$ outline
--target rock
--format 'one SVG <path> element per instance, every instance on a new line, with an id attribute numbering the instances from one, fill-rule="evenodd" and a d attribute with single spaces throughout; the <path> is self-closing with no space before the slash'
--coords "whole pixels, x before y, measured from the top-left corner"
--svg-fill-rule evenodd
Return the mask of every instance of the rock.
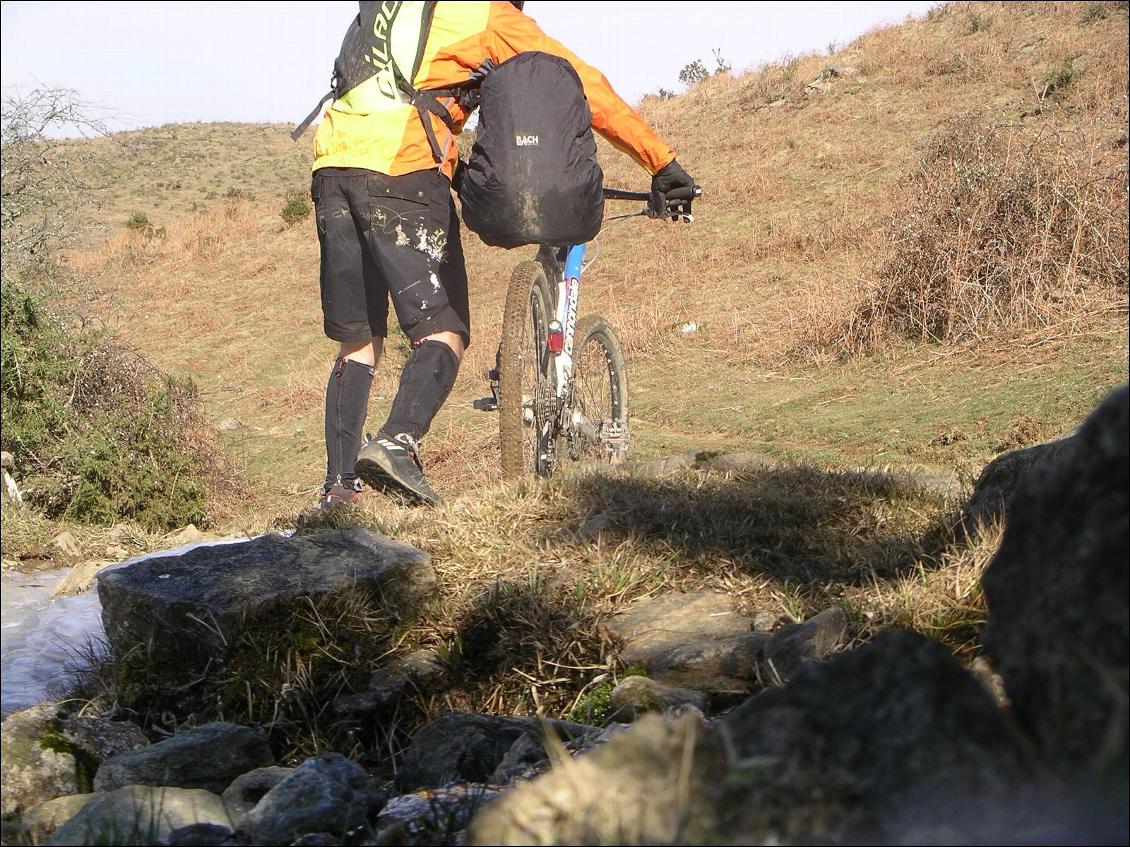
<path id="1" fill-rule="evenodd" d="M 234 417 L 229 417 L 222 421 L 217 425 L 217 429 L 221 432 L 231 432 L 242 428 L 242 424 Z"/>
<path id="2" fill-rule="evenodd" d="M 515 718 L 468 714 L 447 714 L 436 718 L 416 733 L 406 750 L 398 776 L 398 784 L 405 794 L 421 788 L 441 787 L 456 781 L 483 783 L 490 777 L 516 739 L 525 733 L 528 723 Z"/>
<path id="3" fill-rule="evenodd" d="M 274 764 L 274 759 L 262 730 L 221 722 L 216 722 L 185 731 L 145 748 L 120 754 L 104 761 L 93 780 L 97 791 L 110 791 L 128 785 L 162 786 L 187 789 L 201 788 L 219 795 L 239 776 L 255 769 Z"/>
<path id="4" fill-rule="evenodd" d="M 50 545 L 68 557 L 77 558 L 82 555 L 82 551 L 81 546 L 73 534 L 69 531 L 64 530 L 51 539 Z"/>
<path id="5" fill-rule="evenodd" d="M 0 728 L 0 811 L 5 819 L 50 800 L 80 792 L 82 780 L 79 765 L 68 744 L 62 736 L 57 717 L 57 707 L 52 704 L 44 704 L 7 716 Z"/>
<path id="6" fill-rule="evenodd" d="M 689 449 L 683 453 L 663 458 L 642 462 L 635 461 L 626 463 L 619 467 L 616 471 L 635 477 L 650 478 L 664 475 L 689 468 L 694 466 L 699 450 Z"/>
<path id="7" fill-rule="evenodd" d="M 640 664 L 645 666 L 656 656 L 687 644 L 749 633 L 752 621 L 735 613 L 729 595 L 705 591 L 685 594 L 669 594 L 640 601 L 624 612 L 615 616 L 603 625 L 603 632 L 624 643 L 619 656 L 626 665 Z"/>
<path id="8" fill-rule="evenodd" d="M 112 651 L 118 656 L 142 646 L 153 661 L 171 663 L 184 670 L 226 658 L 240 631 L 277 626 L 293 607 L 310 599 L 333 598 L 348 592 L 363 592 L 387 614 L 390 625 L 413 612 L 420 601 L 435 588 L 435 574 L 426 553 L 356 527 L 334 532 L 287 538 L 272 534 L 243 543 L 203 546 L 177 556 L 148 559 L 99 574 L 97 582 L 103 621 Z"/>
<path id="9" fill-rule="evenodd" d="M 149 740 L 141 729 L 134 724 L 122 721 L 111 721 L 99 718 L 73 716 L 60 718 L 60 728 L 64 737 L 84 753 L 100 764 L 104 760 L 121 753 L 137 750 L 149 746 Z"/>
<path id="10" fill-rule="evenodd" d="M 361 766 L 336 753 L 328 753 L 316 758 L 306 760 L 268 792 L 240 821 L 240 829 L 248 834 L 254 843 L 281 845 L 290 844 L 300 837 L 312 833 L 328 833 L 339 836 L 361 825 L 379 811 L 384 797 L 368 787 L 368 773 Z"/>
<path id="11" fill-rule="evenodd" d="M 979 656 L 970 664 L 970 672 L 985 688 L 1000 708 L 1006 708 L 1010 706 L 1002 677 L 993 670 L 991 664 L 985 656 Z"/>
<path id="12" fill-rule="evenodd" d="M 166 839 L 177 829 L 195 824 L 214 824 L 228 828 L 230 821 L 220 797 L 204 790 L 136 785 L 129 785 L 94 797 L 73 817 L 43 843 L 50 845 L 100 844 L 152 844 Z"/>
<path id="13" fill-rule="evenodd" d="M 436 651 L 424 649 L 393 660 L 385 667 L 374 672 L 370 679 L 367 692 L 337 698 L 333 705 L 336 714 L 345 717 L 362 717 L 396 705 L 410 687 L 419 691 L 426 691 L 443 677 L 443 669 Z"/>
<path id="14" fill-rule="evenodd" d="M 1008 838 L 1007 826 L 1018 824 L 1012 803 L 1027 784 L 1031 765 L 1014 726 L 978 682 L 965 671 L 944 647 L 916 633 L 888 630 L 866 646 L 805 667 L 786 686 L 767 689 L 716 722 L 734 761 L 761 763 L 730 773 L 719 819 L 724 831 L 737 834 L 737 843 L 772 839 L 782 842 L 841 841 L 875 843 L 968 843 L 975 838 Z"/>
<path id="15" fill-rule="evenodd" d="M 61 579 L 52 590 L 52 597 L 72 596 L 84 593 L 93 587 L 97 573 L 114 562 L 105 560 L 88 560 L 73 566 L 69 574 Z"/>
<path id="16" fill-rule="evenodd" d="M 342 844 L 342 841 L 329 833 L 321 832 L 316 833 L 308 833 L 296 839 L 291 843 L 291 847 L 335 847 Z"/>
<path id="17" fill-rule="evenodd" d="M 17 504 L 23 504 L 23 496 L 16 482 L 7 469 L 3 469 L 0 473 L 0 478 L 2 478 L 2 486 L 0 486 L 0 497 L 11 501 Z"/>
<path id="18" fill-rule="evenodd" d="M 0 454 L 0 467 L 4 470 L 12 470 L 15 466 L 14 458 L 11 453 L 7 451 L 2 451 Z"/>
<path id="19" fill-rule="evenodd" d="M 149 743 L 143 732 L 133 724 L 93 718 L 68 716 L 54 704 L 42 704 L 31 709 L 11 714 L 3 723 L 0 739 L 2 754 L 2 783 L 3 813 L 6 817 L 54 798 L 90 791 L 97 771 L 103 760 L 117 754 L 145 747 Z"/>
<path id="20" fill-rule="evenodd" d="M 774 632 L 765 644 L 764 657 L 767 673 L 763 675 L 771 682 L 778 684 L 793 677 L 805 663 L 822 660 L 841 646 L 848 635 L 848 624 L 845 612 L 839 607 L 830 607 L 807 621 L 786 626 Z"/>
<path id="21" fill-rule="evenodd" d="M 759 611 L 755 613 L 752 626 L 755 631 L 766 632 L 772 632 L 782 620 L 782 616 L 778 613 L 766 611 Z"/>
<path id="22" fill-rule="evenodd" d="M 983 640 L 995 670 L 1000 674 L 1018 721 L 1036 741 L 1045 761 L 1077 785 L 1121 761 L 1122 820 L 1125 827 L 1127 741 L 1128 626 L 1128 536 L 1130 532 L 1130 497 L 1128 479 L 1130 460 L 1130 402 L 1126 386 L 1113 393 L 1091 414 L 1073 438 L 1048 447 L 1058 458 L 1034 465 L 1021 480 L 1010 504 L 1006 528 L 999 549 L 982 577 L 989 612 Z"/>
<path id="23" fill-rule="evenodd" d="M 178 547 L 202 542 L 207 540 L 211 537 L 200 530 L 193 524 L 189 524 L 177 532 L 166 536 L 168 543 L 174 547 Z"/>
<path id="24" fill-rule="evenodd" d="M 720 473 L 729 474 L 771 469 L 778 465 L 777 460 L 765 454 L 753 452 L 738 452 L 713 456 L 700 463 L 704 469 Z"/>
<path id="25" fill-rule="evenodd" d="M 663 711 L 669 708 L 685 705 L 692 705 L 700 711 L 704 711 L 706 707 L 706 698 L 699 692 L 688 689 L 667 686 L 649 678 L 641 676 L 631 676 L 622 680 L 613 690 L 610 697 L 611 704 L 615 710 L 615 720 L 634 720 L 648 712 Z"/>
<path id="26" fill-rule="evenodd" d="M 771 637 L 765 633 L 749 631 L 742 634 L 722 638 L 692 642 L 652 655 L 647 664 L 650 675 L 656 680 L 666 685 L 722 694 L 745 693 L 759 678 L 765 644 Z"/>
<path id="27" fill-rule="evenodd" d="M 549 765 L 549 753 L 544 739 L 532 733 L 524 733 L 516 738 L 490 776 L 489 783 L 493 785 L 505 785 L 519 780 L 532 778 L 545 770 Z"/>
<path id="28" fill-rule="evenodd" d="M 403 795 L 390 800 L 380 813 L 377 820 L 378 833 L 376 844 L 404 843 L 438 843 L 445 834 L 451 835 L 464 829 L 478 810 L 503 794 L 500 790 L 487 785 L 475 784 L 461 784 L 448 787 Z M 453 838 L 449 843 L 460 843 Z M 393 838 L 404 839 L 397 842 Z"/>
<path id="29" fill-rule="evenodd" d="M 962 513 L 960 525 L 970 535 L 976 534 L 978 524 L 985 524 L 1002 519 L 1011 514 L 1011 501 L 1022 481 L 1029 473 L 1054 464 L 1073 445 L 1073 436 L 1067 436 L 1050 442 L 1001 454 L 985 467 L 975 483 L 973 492 Z"/>
<path id="30" fill-rule="evenodd" d="M 268 766 L 251 771 L 238 777 L 224 790 L 222 797 L 232 819 L 238 822 L 242 815 L 249 811 L 272 789 L 293 772 L 293 768 L 274 766 Z"/>
<path id="31" fill-rule="evenodd" d="M 647 715 L 638 723 L 585 755 L 565 760 L 537 779 L 520 784 L 477 814 L 469 830 L 470 844 L 576 844 L 609 843 L 632 844 L 663 843 L 711 843 L 719 838 L 714 816 L 714 797 L 727 764 L 720 737 L 707 731 L 699 715 L 688 714 L 670 722 L 657 715 Z"/>
<path id="32" fill-rule="evenodd" d="M 174 830 L 161 844 L 170 847 L 230 847 L 242 844 L 234 835 L 229 827 L 217 824 L 205 823 L 197 823 Z"/>
<path id="33" fill-rule="evenodd" d="M 82 810 L 87 803 L 98 795 L 91 794 L 77 794 L 60 797 L 42 803 L 24 812 L 20 819 L 24 829 L 28 843 L 39 844 Z"/>
<path id="34" fill-rule="evenodd" d="M 859 73 L 856 68 L 848 66 L 836 64 L 832 64 L 824 68 L 822 72 L 822 77 L 826 79 L 843 78 L 850 78 L 855 76 Z"/>

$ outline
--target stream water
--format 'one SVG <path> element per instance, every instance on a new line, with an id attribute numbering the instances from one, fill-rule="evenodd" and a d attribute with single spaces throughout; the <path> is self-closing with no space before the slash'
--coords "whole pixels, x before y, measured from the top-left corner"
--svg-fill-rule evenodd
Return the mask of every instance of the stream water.
<path id="1" fill-rule="evenodd" d="M 94 588 L 78 596 L 52 598 L 52 590 L 71 570 L 63 569 L 29 574 L 4 574 L 0 579 L 0 709 L 4 715 L 61 694 L 79 669 L 88 661 L 92 651 L 101 651 L 104 640 L 100 603 Z M 112 566 L 116 568 L 154 557 L 179 555 L 201 546 L 243 542 L 246 538 L 198 543 L 143 555 Z"/>

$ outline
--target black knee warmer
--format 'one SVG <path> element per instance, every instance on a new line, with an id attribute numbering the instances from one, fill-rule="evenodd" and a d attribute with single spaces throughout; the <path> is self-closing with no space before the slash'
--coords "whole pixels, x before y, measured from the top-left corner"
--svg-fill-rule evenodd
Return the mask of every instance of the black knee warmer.
<path id="1" fill-rule="evenodd" d="M 418 441 L 427 432 L 434 417 L 445 401 L 455 383 L 460 363 L 459 358 L 447 344 L 436 340 L 427 340 L 415 347 L 403 370 L 398 390 L 382 432 L 391 437 L 405 432 Z"/>
<path id="2" fill-rule="evenodd" d="M 361 437 L 367 413 L 368 401 L 374 373 L 373 368 L 361 362 L 340 358 L 335 363 L 327 384 L 326 399 L 325 432 L 327 452 L 327 486 L 339 481 L 348 486 L 356 478 L 354 468 L 361 443 Z"/>

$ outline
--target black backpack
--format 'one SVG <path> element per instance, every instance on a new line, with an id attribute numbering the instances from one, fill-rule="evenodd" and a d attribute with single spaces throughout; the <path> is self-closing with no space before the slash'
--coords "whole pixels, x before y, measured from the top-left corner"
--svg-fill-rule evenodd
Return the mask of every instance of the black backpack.
<path id="1" fill-rule="evenodd" d="M 588 242 L 598 234 L 603 218 L 603 173 L 596 159 L 596 144 L 591 128 L 591 112 L 578 75 L 566 59 L 540 52 L 523 52 L 487 72 L 479 92 L 479 124 L 471 155 L 458 179 L 464 223 L 488 245 L 509 248 L 531 244 L 568 245 Z"/>

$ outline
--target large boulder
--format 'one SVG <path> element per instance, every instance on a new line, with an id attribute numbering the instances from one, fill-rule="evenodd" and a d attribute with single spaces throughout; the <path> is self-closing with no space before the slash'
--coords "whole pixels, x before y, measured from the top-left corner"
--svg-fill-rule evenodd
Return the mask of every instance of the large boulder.
<path id="1" fill-rule="evenodd" d="M 1031 470 L 1013 497 L 1001 546 L 982 578 L 989 611 L 983 639 L 1021 725 L 1033 736 L 1046 762 L 1074 779 L 1107 771 L 1120 789 L 1123 828 L 1126 822 L 1128 654 L 1128 572 L 1130 525 L 1130 403 L 1126 386 L 1109 396 L 1086 421 L 1055 462 Z"/>
<path id="2" fill-rule="evenodd" d="M 756 695 L 717 722 L 734 759 L 751 765 L 731 773 L 720 819 L 728 829 L 751 841 L 824 839 L 927 843 L 967 839 L 980 831 L 987 837 L 1008 837 L 1009 808 L 1026 790 L 1029 764 L 1014 726 L 981 685 L 942 646 L 916 633 L 896 631 L 881 634 L 869 645 L 803 668 L 789 684 Z"/>
<path id="3" fill-rule="evenodd" d="M 339 754 L 329 753 L 304 762 L 267 792 L 259 802 L 239 821 L 239 828 L 255 844 L 287 845 L 308 834 L 327 833 L 340 837 L 364 823 L 380 811 L 385 797 L 369 787 L 368 775 L 364 768 Z"/>
<path id="4" fill-rule="evenodd" d="M 216 722 L 182 732 L 156 744 L 112 757 L 101 764 L 94 779 L 94 788 L 99 791 L 109 791 L 128 785 L 164 786 L 189 789 L 197 787 L 220 795 L 237 777 L 257 768 L 273 765 L 274 760 L 265 735 L 259 729 L 222 722 Z"/>
<path id="5" fill-rule="evenodd" d="M 980 524 L 987 524 L 1004 519 L 1012 514 L 1012 505 L 1014 496 L 1028 475 L 1055 465 L 1063 455 L 1071 449 L 1074 442 L 1073 434 L 1049 442 L 1007 452 L 999 455 L 984 468 L 975 483 L 973 491 L 964 508 L 961 518 L 961 526 L 968 535 L 975 535 Z"/>
<path id="6" fill-rule="evenodd" d="M 168 837 L 174 830 L 199 823 L 230 827 L 230 821 L 221 797 L 203 790 L 131 785 L 92 797 L 78 812 L 42 843 L 49 845 L 114 844 L 153 844 Z"/>
<path id="7" fill-rule="evenodd" d="M 297 604 L 359 592 L 377 602 L 392 623 L 412 613 L 420 601 L 435 588 L 435 575 L 428 556 L 416 548 L 379 536 L 361 527 L 316 535 L 288 537 L 268 535 L 243 543 L 203 546 L 180 555 L 148 559 L 98 574 L 98 591 L 107 638 L 115 655 L 125 655 L 139 646 L 157 663 L 224 661 L 240 631 L 277 626 Z"/>

